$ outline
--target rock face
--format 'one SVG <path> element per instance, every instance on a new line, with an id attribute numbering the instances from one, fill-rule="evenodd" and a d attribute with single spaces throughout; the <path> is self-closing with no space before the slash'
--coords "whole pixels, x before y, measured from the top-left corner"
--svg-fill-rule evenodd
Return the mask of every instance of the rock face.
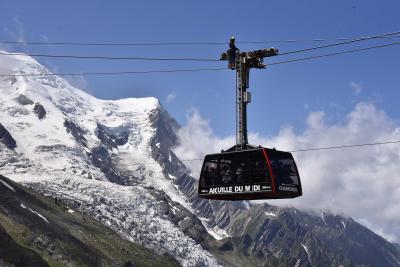
<path id="1" fill-rule="evenodd" d="M 31 100 L 31 99 L 26 96 L 22 94 L 20 94 L 19 96 L 18 94 L 17 101 L 18 103 L 22 105 L 31 105 L 35 103 Z"/>
<path id="2" fill-rule="evenodd" d="M 110 148 L 116 148 L 119 146 L 125 145 L 128 141 L 129 135 L 129 130 L 122 127 L 108 127 L 99 123 L 97 123 L 97 128 L 95 133 L 99 140 L 101 140 L 103 144 L 104 145 Z"/>
<path id="3" fill-rule="evenodd" d="M 179 126 L 155 98 L 150 98 L 107 101 L 97 99 L 71 86 L 63 80 L 54 76 L 42 76 L 0 81 L 0 97 L 0 119 L 21 147 L 18 152 L 8 149 L 0 150 L 0 168 L 14 179 L 42 194 L 56 196 L 71 207 L 84 212 L 114 230 L 127 239 L 140 244 L 159 253 L 172 255 L 182 266 L 217 266 L 221 264 L 229 266 L 352 266 L 360 265 L 381 266 L 400 266 L 400 253 L 394 246 L 351 219 L 330 214 L 314 214 L 290 208 L 280 208 L 268 205 L 250 205 L 246 202 L 208 201 L 197 197 L 197 182 L 172 150 L 179 142 L 176 132 Z M 40 102 L 47 110 L 46 123 L 40 121 L 24 107 L 15 107 L 15 99 L 21 94 Z M 9 56 L 11 69 L 22 69 L 27 73 L 47 73 L 46 69 L 28 56 L 23 60 Z M 47 238 L 38 238 L 35 242 L 41 246 L 50 247 Z M 18 88 L 29 88 L 20 92 Z"/>
<path id="4" fill-rule="evenodd" d="M 243 266 L 251 265 L 256 266 L 263 265 L 265 260 L 272 262 L 276 265 L 287 266 L 338 266 L 363 266 L 367 265 L 374 266 L 397 266 L 399 262 L 399 255 L 394 246 L 379 236 L 373 233 L 350 218 L 329 214 L 308 214 L 292 208 L 278 208 L 268 205 L 264 205 L 241 213 L 232 217 L 231 222 L 227 227 L 228 233 L 235 233 L 230 237 L 224 239 L 224 245 L 219 248 L 225 251 L 231 251 L 240 256 Z"/>
<path id="5" fill-rule="evenodd" d="M 40 103 L 36 102 L 33 109 L 35 113 L 39 119 L 43 119 L 46 115 L 46 112 L 44 108 Z"/>
<path id="6" fill-rule="evenodd" d="M 107 178 L 110 182 L 125 185 L 129 184 L 129 183 L 128 179 L 125 179 L 118 174 L 114 167 L 114 165 L 112 161 L 111 155 L 109 151 L 105 146 L 101 145 L 95 148 L 89 153 L 91 161 L 93 165 L 100 169 L 102 173 L 104 173 Z"/>
<path id="7" fill-rule="evenodd" d="M 6 148 L 13 149 L 17 147 L 16 142 L 14 139 L 5 127 L 0 123 L 0 142 L 5 145 Z"/>
<path id="8" fill-rule="evenodd" d="M 87 141 L 85 137 L 85 135 L 86 131 L 74 122 L 71 120 L 65 119 L 64 121 L 64 125 L 66 129 L 67 133 L 71 134 L 73 136 L 77 143 L 84 147 L 87 147 Z"/>

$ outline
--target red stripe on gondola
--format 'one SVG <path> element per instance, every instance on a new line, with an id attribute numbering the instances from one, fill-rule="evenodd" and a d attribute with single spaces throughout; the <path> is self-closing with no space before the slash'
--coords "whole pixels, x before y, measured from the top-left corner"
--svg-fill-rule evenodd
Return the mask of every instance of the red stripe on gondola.
<path id="1" fill-rule="evenodd" d="M 266 149 L 262 149 L 264 156 L 266 159 L 267 163 L 267 167 L 269 168 L 272 180 L 272 190 L 274 194 L 276 193 L 275 184 L 275 179 L 272 169 L 268 155 L 266 151 Z"/>

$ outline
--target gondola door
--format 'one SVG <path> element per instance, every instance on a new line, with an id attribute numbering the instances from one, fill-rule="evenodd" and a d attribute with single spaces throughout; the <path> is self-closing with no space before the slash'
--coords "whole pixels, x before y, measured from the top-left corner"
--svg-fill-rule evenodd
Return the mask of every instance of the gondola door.
<path id="1" fill-rule="evenodd" d="M 254 193 L 262 193 L 263 197 L 269 198 L 275 193 L 275 189 L 274 184 L 275 182 L 268 163 L 263 153 L 263 149 L 258 149 L 253 151 L 248 152 L 249 162 L 249 175 L 251 179 L 252 191 Z"/>
<path id="2" fill-rule="evenodd" d="M 270 165 L 270 168 L 272 172 L 275 183 L 275 187 L 276 193 L 278 198 L 291 198 L 301 196 L 302 192 L 300 179 L 297 167 L 292 155 L 288 152 L 280 151 L 273 149 L 264 149 L 264 152 Z"/>

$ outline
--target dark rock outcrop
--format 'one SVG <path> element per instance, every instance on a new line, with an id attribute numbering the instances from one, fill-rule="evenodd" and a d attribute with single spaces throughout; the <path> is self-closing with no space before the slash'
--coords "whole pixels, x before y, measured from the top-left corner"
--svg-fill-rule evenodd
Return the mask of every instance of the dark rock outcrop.
<path id="1" fill-rule="evenodd" d="M 19 104 L 24 105 L 29 105 L 34 104 L 34 101 L 33 101 L 29 98 L 26 96 L 22 94 L 21 94 L 16 98 L 18 99 L 16 99 Z"/>
<path id="2" fill-rule="evenodd" d="M 95 131 L 95 133 L 98 139 L 102 141 L 102 144 L 110 148 L 115 148 L 119 146 L 125 145 L 128 141 L 129 135 L 129 131 L 122 126 L 118 127 L 108 127 L 99 123 L 97 123 L 97 127 Z"/>
<path id="3" fill-rule="evenodd" d="M 108 148 L 112 148 L 119 144 L 126 142 L 129 135 L 114 135 L 110 134 L 111 130 L 106 127 L 102 125 L 98 124 L 98 128 L 96 130 L 96 134 L 103 143 L 97 147 L 93 148 L 87 155 L 93 164 L 102 171 L 111 182 L 119 184 L 129 184 L 129 180 L 121 176 L 115 171 L 110 152 Z M 88 148 L 86 137 L 85 139 L 86 130 L 81 127 L 74 122 L 70 120 L 65 119 L 64 124 L 68 133 L 70 133 L 81 146 Z"/>
<path id="4" fill-rule="evenodd" d="M 168 177 L 170 173 L 176 177 L 185 176 L 185 174 L 189 172 L 172 151 L 172 148 L 178 144 L 178 138 L 176 133 L 180 127 L 176 120 L 171 117 L 168 113 L 162 106 L 158 108 L 153 110 L 150 114 L 150 119 L 152 126 L 156 131 L 154 136 L 151 141 L 151 145 L 152 157 L 163 166 L 163 171 L 165 176 Z"/>
<path id="5" fill-rule="evenodd" d="M 35 113 L 39 119 L 43 119 L 46 115 L 46 112 L 43 106 L 38 102 L 36 102 L 34 107 L 33 109 Z"/>
<path id="6" fill-rule="evenodd" d="M 91 151 L 89 155 L 91 162 L 105 174 L 108 180 L 114 183 L 125 185 L 129 183 L 128 179 L 126 179 L 120 176 L 114 169 L 113 162 L 112 164 L 111 156 L 107 148 L 103 146 L 100 146 L 95 148 Z"/>
<path id="7" fill-rule="evenodd" d="M 72 121 L 70 120 L 65 119 L 64 124 L 64 125 L 66 128 L 67 133 L 70 133 L 75 139 L 78 143 L 84 147 L 86 147 L 88 146 L 87 141 L 84 135 L 86 134 L 86 131 L 78 125 Z"/>
<path id="8" fill-rule="evenodd" d="M 7 148 L 12 149 L 16 148 L 17 147 L 16 142 L 14 139 L 5 127 L 0 123 L 0 142 L 4 144 Z"/>

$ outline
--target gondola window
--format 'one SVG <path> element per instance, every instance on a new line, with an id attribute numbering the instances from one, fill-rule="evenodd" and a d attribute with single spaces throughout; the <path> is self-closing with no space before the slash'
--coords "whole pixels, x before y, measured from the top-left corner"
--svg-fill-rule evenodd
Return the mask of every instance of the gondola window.
<path id="1" fill-rule="evenodd" d="M 203 188 L 204 186 L 208 187 L 212 186 L 216 183 L 218 183 L 218 181 L 216 181 L 218 176 L 218 170 L 217 168 L 218 164 L 218 160 L 216 159 L 210 159 L 209 161 L 205 162 L 205 163 L 202 176 L 204 177 L 203 184 L 202 183 Z"/>
<path id="2" fill-rule="evenodd" d="M 220 175 L 219 176 L 221 180 L 220 183 L 223 185 L 232 185 L 233 183 L 232 161 L 231 159 L 230 159 L 221 159 L 220 162 L 219 167 L 219 171 Z"/>
<path id="3" fill-rule="evenodd" d="M 279 159 L 271 161 L 271 166 L 276 177 L 278 181 L 283 184 L 295 185 L 299 185 L 299 180 L 296 169 L 295 165 L 294 160 L 290 159 Z"/>
<path id="4" fill-rule="evenodd" d="M 271 183 L 271 177 L 265 161 L 265 159 L 261 153 L 260 152 L 256 152 L 251 156 L 250 161 L 250 167 L 251 173 L 252 183 L 259 183 L 266 182 Z"/>

